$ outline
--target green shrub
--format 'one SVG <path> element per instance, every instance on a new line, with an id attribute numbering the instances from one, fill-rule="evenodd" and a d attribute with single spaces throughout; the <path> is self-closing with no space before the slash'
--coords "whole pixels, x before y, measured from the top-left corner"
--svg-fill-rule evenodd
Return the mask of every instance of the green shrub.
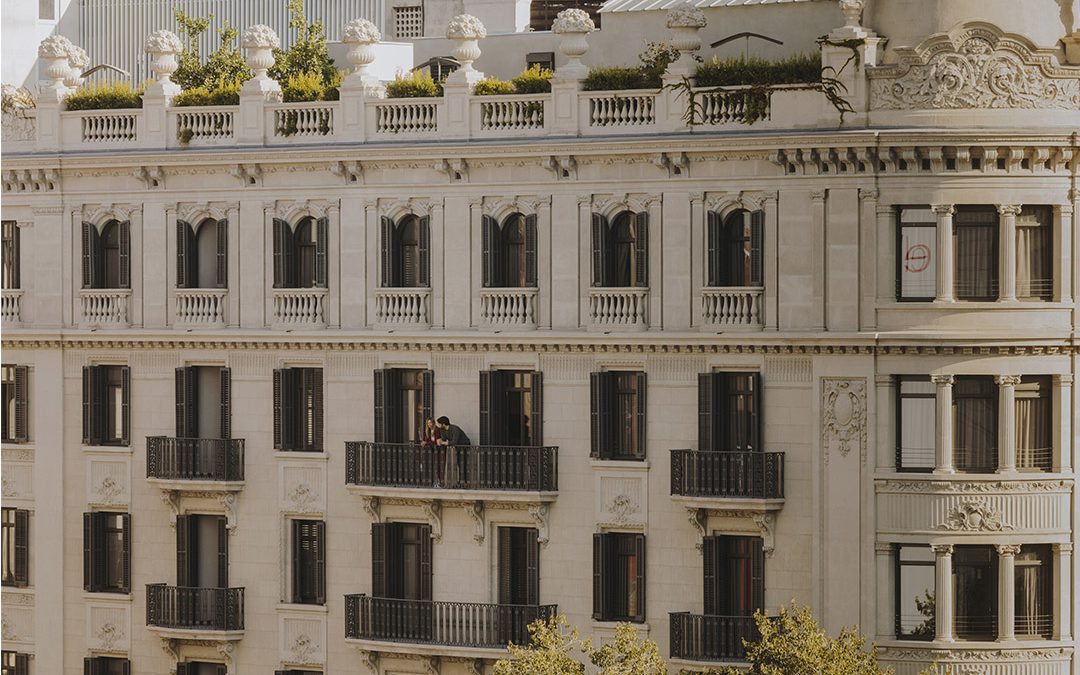
<path id="1" fill-rule="evenodd" d="M 308 23 L 304 10 L 303 0 L 287 0 L 287 8 L 290 14 L 289 27 L 297 31 L 296 38 L 287 50 L 274 49 L 275 64 L 268 72 L 270 77 L 279 82 L 287 82 L 290 78 L 307 73 L 317 75 L 323 83 L 330 83 L 337 73 L 333 60 L 329 57 L 325 33 L 325 25 L 319 20 Z"/>
<path id="2" fill-rule="evenodd" d="M 64 100 L 66 109 L 71 111 L 88 110 L 119 109 L 142 108 L 143 104 L 142 99 L 144 87 L 135 88 L 128 82 L 119 81 L 117 82 L 106 82 L 83 86 L 66 96 Z"/>
<path id="3" fill-rule="evenodd" d="M 794 55 L 775 61 L 769 61 L 756 57 L 748 59 L 734 58 L 719 60 L 715 58 L 698 66 L 694 76 L 696 85 L 703 87 L 721 86 L 799 84 L 821 82 L 821 66 L 820 53 Z"/>
<path id="4" fill-rule="evenodd" d="M 239 31 L 227 23 L 218 31 L 220 43 L 217 49 L 211 53 L 204 64 L 202 60 L 199 45 L 200 36 L 206 31 L 213 16 L 202 18 L 191 17 L 174 7 L 174 15 L 184 47 L 179 57 L 178 68 L 171 78 L 184 89 L 192 89 L 202 87 L 212 90 L 217 82 L 223 81 L 245 80 L 252 75 L 235 43 Z"/>
<path id="5" fill-rule="evenodd" d="M 287 103 L 321 101 L 325 99 L 326 87 L 320 75 L 309 73 L 300 73 L 291 76 L 281 85 L 283 101 Z"/>
<path id="6" fill-rule="evenodd" d="M 553 73 L 551 70 L 543 69 L 537 64 L 525 70 L 511 80 L 515 92 L 519 94 L 530 94 L 547 93 L 551 91 L 551 80 Z"/>
<path id="7" fill-rule="evenodd" d="M 443 89 L 441 84 L 434 81 L 430 74 L 413 71 L 409 76 L 399 75 L 391 82 L 386 85 L 386 93 L 388 98 L 411 98 L 438 97 L 443 95 Z"/>
<path id="8" fill-rule="evenodd" d="M 640 67 L 601 67 L 591 69 L 581 84 L 584 91 L 600 91 L 646 89 L 658 89 L 661 85 L 659 77 L 653 78 Z"/>
<path id="9" fill-rule="evenodd" d="M 476 83 L 474 87 L 473 94 L 477 96 L 496 95 L 509 95 L 515 93 L 515 88 L 512 82 L 495 78 L 486 78 Z"/>
<path id="10" fill-rule="evenodd" d="M 184 90 L 173 99 L 173 105 L 182 107 L 191 106 L 208 106 L 239 105 L 239 93 L 243 83 L 241 80 L 228 81 L 220 80 L 211 88 L 201 86 Z"/>

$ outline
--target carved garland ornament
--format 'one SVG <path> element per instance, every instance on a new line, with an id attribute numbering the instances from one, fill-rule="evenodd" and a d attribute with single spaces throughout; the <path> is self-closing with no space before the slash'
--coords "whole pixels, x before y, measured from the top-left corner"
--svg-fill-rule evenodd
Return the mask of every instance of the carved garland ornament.
<path id="1" fill-rule="evenodd" d="M 830 446 L 834 443 L 842 456 L 847 458 L 853 443 L 857 443 L 864 460 L 865 456 L 867 428 L 866 421 L 866 378 L 843 379 L 839 378 L 822 378 L 822 439 L 825 452 L 825 461 L 828 462 Z"/>
<path id="2" fill-rule="evenodd" d="M 916 48 L 901 47 L 896 49 L 899 59 L 897 64 L 871 70 L 871 108 L 889 110 L 930 109 L 1080 109 L 1080 69 L 1059 66 L 1051 50 L 1039 50 L 1022 37 L 1005 34 L 993 24 L 974 22 L 928 38 Z"/>
<path id="3" fill-rule="evenodd" d="M 937 529 L 951 531 L 980 532 L 999 532 L 1014 529 L 1012 525 L 1003 522 L 1001 514 L 984 500 L 978 499 L 972 499 L 964 501 L 957 505 L 937 527 Z"/>

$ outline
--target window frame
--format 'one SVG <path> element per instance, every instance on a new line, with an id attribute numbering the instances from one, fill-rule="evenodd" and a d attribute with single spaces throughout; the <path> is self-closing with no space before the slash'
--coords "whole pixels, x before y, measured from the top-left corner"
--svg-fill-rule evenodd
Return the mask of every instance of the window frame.
<path id="1" fill-rule="evenodd" d="M 898 302 L 922 303 L 935 301 L 937 296 L 938 272 L 939 268 L 937 259 L 940 253 L 937 249 L 937 234 L 938 222 L 929 205 L 896 205 L 894 209 L 895 213 L 895 259 L 894 263 L 895 299 Z M 934 230 L 933 246 L 928 267 L 934 268 L 934 287 L 929 295 L 921 296 L 903 294 L 903 275 L 905 260 L 904 229 L 930 229 Z M 933 221 L 914 221 L 905 225 L 903 218 L 905 211 L 930 211 Z"/>
<path id="2" fill-rule="evenodd" d="M 935 469 L 936 461 L 936 448 L 932 448 L 929 466 L 909 467 L 904 466 L 903 444 L 905 427 L 904 423 L 903 408 L 904 401 L 910 399 L 932 400 L 935 411 L 934 423 L 936 428 L 936 408 L 937 392 L 935 387 L 928 393 L 904 395 L 903 384 L 907 382 L 921 382 L 932 383 L 929 375 L 894 375 L 895 398 L 895 418 L 896 422 L 895 437 L 895 467 L 897 472 L 910 473 L 930 473 Z"/>
<path id="3" fill-rule="evenodd" d="M 110 364 L 96 364 L 83 367 L 83 445 L 94 446 L 130 446 L 131 400 L 131 382 L 130 367 L 126 365 Z M 111 401 L 108 395 L 110 374 L 119 380 L 119 401 Z M 119 415 L 120 427 L 118 437 L 108 435 L 110 428 L 110 416 L 114 422 Z M 118 382 L 114 381 L 111 385 L 115 388 Z"/>
<path id="4" fill-rule="evenodd" d="M 21 229 L 15 220 L 4 220 L 0 226 L 2 230 L 2 244 L 0 248 L 2 252 L 2 272 L 0 288 L 4 290 L 21 290 L 21 270 L 20 266 L 21 250 Z"/>
<path id="5" fill-rule="evenodd" d="M 84 675 L 130 675 L 131 670 L 130 661 L 128 658 L 100 655 L 84 658 Z M 115 670 L 112 666 L 116 666 Z"/>
<path id="6" fill-rule="evenodd" d="M 275 450 L 293 452 L 323 452 L 325 448 L 324 427 L 325 406 L 324 387 L 324 368 L 304 366 L 300 367 L 285 367 L 274 370 L 273 379 L 273 429 Z"/>
<path id="7" fill-rule="evenodd" d="M 590 455 L 593 459 L 623 461 L 645 461 L 647 454 L 647 375 L 644 371 L 630 370 L 607 370 L 590 373 L 591 443 Z M 633 392 L 625 392 L 633 401 L 632 425 L 633 429 L 631 447 L 623 447 L 622 437 L 618 430 L 623 420 L 620 402 L 620 387 L 624 387 L 627 382 L 633 382 Z"/>
<path id="8" fill-rule="evenodd" d="M 1056 225 L 1052 206 L 1044 205 L 1024 205 L 1016 218 L 1015 248 L 1016 252 L 1016 295 L 1018 300 L 1026 302 L 1050 302 L 1054 300 L 1056 276 L 1055 263 L 1054 232 Z M 1040 237 L 1045 238 L 1043 258 L 1040 262 L 1045 268 L 1049 278 L 1040 280 L 1048 285 L 1038 293 L 1023 293 L 1022 289 L 1030 291 L 1033 285 L 1030 277 L 1024 287 L 1020 272 L 1021 259 L 1020 242 L 1021 232 L 1026 229 L 1038 229 Z M 1039 222 L 1031 225 L 1024 219 L 1033 217 Z"/>
<path id="9" fill-rule="evenodd" d="M 1000 414 L 1000 387 L 991 375 L 956 375 L 952 388 L 952 399 L 951 403 L 952 429 L 951 449 L 953 466 L 957 473 L 992 474 L 999 468 L 1001 459 Z M 962 401 L 981 401 L 990 401 L 989 409 L 993 417 L 993 424 L 988 426 L 992 437 L 992 447 L 987 450 L 990 456 L 990 465 L 978 466 L 968 461 L 962 461 L 958 440 L 958 436 L 961 432 L 960 418 Z M 977 384 L 981 386 L 990 385 L 988 390 L 994 393 L 965 393 L 962 385 L 967 383 Z"/>
<path id="10" fill-rule="evenodd" d="M 953 635 L 957 641 L 992 641 L 998 639 L 999 587 L 999 575 L 998 570 L 1000 563 L 998 554 L 992 544 L 954 545 L 952 568 L 952 591 L 954 595 L 953 610 Z M 960 611 L 961 604 L 959 579 L 964 569 L 983 569 L 986 579 L 982 583 L 990 589 L 987 593 L 976 593 L 976 597 L 982 597 L 990 603 L 992 610 L 989 617 L 981 613 L 971 615 L 985 620 L 989 631 L 985 632 L 973 630 L 961 630 L 960 622 L 962 618 Z M 985 553 L 987 562 L 983 564 L 965 560 L 966 557 L 974 558 L 977 553 Z"/>
<path id="11" fill-rule="evenodd" d="M 5 587 L 27 587 L 29 583 L 29 510 L 10 507 L 3 507 L 0 511 L 0 538 L 2 542 L 3 565 L 0 569 L 0 583 Z"/>
<path id="12" fill-rule="evenodd" d="M 91 511 L 83 514 L 84 548 L 83 562 L 84 578 L 84 589 L 88 592 L 130 595 L 131 591 L 131 517 L 129 513 L 109 511 Z M 111 559 L 107 538 L 109 534 L 119 532 L 122 539 L 119 554 L 121 558 L 118 562 Z M 120 578 L 114 582 L 109 577 L 109 570 L 118 565 L 120 569 Z M 120 518 L 120 529 L 110 527 L 109 519 Z"/>
<path id="13" fill-rule="evenodd" d="M 1014 598 L 1014 634 L 1019 639 L 1053 639 L 1053 628 L 1056 618 L 1053 598 L 1055 578 L 1055 568 L 1052 544 L 1022 544 L 1014 562 L 1014 586 L 1016 598 Z M 1045 612 L 1038 615 L 1036 621 L 1044 625 L 1034 632 L 1022 631 L 1019 596 L 1022 590 L 1022 571 L 1032 567 L 1038 567 L 1042 590 L 1040 602 Z M 1039 560 L 1031 561 L 1023 558 L 1024 554 L 1033 552 L 1039 555 Z M 1069 611 L 1066 607 L 1059 611 Z"/>
<path id="14" fill-rule="evenodd" d="M 1000 238 L 1000 215 L 993 206 L 977 205 L 956 205 L 953 217 L 952 231 L 953 279 L 953 297 L 960 302 L 994 302 L 1000 299 L 1001 291 Z M 963 254 L 961 247 L 962 240 L 960 233 L 964 230 L 985 229 L 992 233 L 992 249 L 990 255 L 990 268 L 989 291 L 987 295 L 976 295 L 972 292 L 962 290 L 960 286 L 960 271 Z M 992 216 L 992 223 L 978 222 L 977 216 Z"/>
<path id="15" fill-rule="evenodd" d="M 764 396 L 763 377 L 759 371 L 722 370 L 699 373 L 698 382 L 698 451 L 731 452 L 764 452 Z M 732 405 L 739 407 L 739 399 L 751 401 L 749 407 L 741 412 L 749 418 L 735 424 L 730 413 Z M 724 447 L 737 435 L 736 426 L 743 426 L 744 421 L 747 434 L 744 445 L 733 444 L 729 447 Z M 749 377 L 750 389 L 740 389 L 737 383 L 740 377 Z"/>
<path id="16" fill-rule="evenodd" d="M 291 602 L 295 604 L 326 605 L 326 524 L 324 520 L 290 519 L 292 573 Z"/>
<path id="17" fill-rule="evenodd" d="M 936 584 L 936 556 L 929 544 L 905 544 L 893 543 L 894 590 L 894 637 L 898 640 L 923 641 L 933 641 L 936 637 L 936 603 L 934 615 L 930 621 L 930 632 L 924 636 L 914 633 L 903 633 L 903 618 L 901 612 L 903 593 L 903 577 L 902 573 L 904 567 L 929 567 L 931 571 L 931 577 L 933 582 L 935 598 L 937 593 Z M 925 549 L 930 552 L 929 561 L 904 561 L 903 556 L 903 550 L 909 548 Z"/>
<path id="18" fill-rule="evenodd" d="M 3 400 L 2 429 L 0 433 L 0 440 L 6 444 L 16 444 L 29 442 L 29 366 L 10 364 L 0 364 L 2 395 Z"/>
<path id="19" fill-rule="evenodd" d="M 645 533 L 618 531 L 593 534 L 593 619 L 600 621 L 623 621 L 633 623 L 644 623 L 646 618 L 647 562 L 645 542 Z M 615 563 L 618 557 L 634 559 L 634 578 L 631 582 L 629 571 Z M 626 602 L 624 608 L 617 599 L 617 595 Z M 634 594 L 632 607 L 630 593 Z"/>

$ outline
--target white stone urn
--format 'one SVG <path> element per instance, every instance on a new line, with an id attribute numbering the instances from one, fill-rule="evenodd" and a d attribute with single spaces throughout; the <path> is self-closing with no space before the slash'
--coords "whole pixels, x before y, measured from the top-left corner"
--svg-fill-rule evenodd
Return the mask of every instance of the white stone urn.
<path id="1" fill-rule="evenodd" d="M 350 73 L 343 82 L 342 87 L 347 89 L 361 87 L 367 89 L 378 87 L 378 79 L 367 71 L 368 67 L 375 59 L 375 45 L 381 41 L 382 37 L 381 32 L 371 21 L 362 18 L 351 20 L 344 25 L 342 33 L 342 41 L 348 48 L 346 58 L 352 68 Z"/>
<path id="2" fill-rule="evenodd" d="M 862 15 L 865 3 L 865 0 L 840 0 L 840 8 L 845 18 L 845 28 L 849 28 L 856 29 L 861 27 L 861 23 Z"/>
<path id="3" fill-rule="evenodd" d="M 68 63 L 69 69 L 64 81 L 65 85 L 72 88 L 76 88 L 83 83 L 82 73 L 89 64 L 89 58 L 87 53 L 83 48 L 73 45 L 68 55 Z"/>
<path id="4" fill-rule="evenodd" d="M 466 14 L 456 15 L 449 23 L 446 34 L 447 38 L 454 41 L 452 52 L 453 56 L 462 66 L 447 78 L 447 83 L 454 83 L 465 82 L 471 84 L 480 79 L 483 75 L 474 69 L 473 62 L 479 58 L 481 54 L 478 41 L 487 35 L 486 27 L 477 17 Z"/>
<path id="5" fill-rule="evenodd" d="M 700 8 L 686 0 L 669 10 L 666 25 L 673 33 L 670 44 L 681 53 L 677 60 L 669 65 L 666 74 L 670 76 L 688 76 L 692 74 L 694 69 L 694 53 L 700 50 L 702 42 L 699 32 L 707 23 L 704 13 Z"/>
<path id="6" fill-rule="evenodd" d="M 159 30 L 150 34 L 144 42 L 144 51 L 151 55 L 151 68 L 156 77 L 154 84 L 147 88 L 146 96 L 151 98 L 163 96 L 167 97 L 176 96 L 182 89 L 170 79 L 178 67 L 177 55 L 182 51 L 182 44 L 177 35 L 167 30 Z"/>
<path id="7" fill-rule="evenodd" d="M 557 69 L 556 78 L 561 79 L 582 79 L 587 75 L 588 69 L 579 59 L 587 53 L 589 47 L 586 36 L 595 30 L 595 25 L 586 11 L 576 8 L 571 8 L 560 12 L 553 23 L 553 32 L 561 36 L 559 48 L 561 53 L 568 59 L 567 63 Z"/>
<path id="8" fill-rule="evenodd" d="M 59 35 L 53 35 L 43 39 L 38 48 L 38 57 L 46 63 L 45 74 L 50 81 L 48 86 L 55 91 L 61 93 L 66 93 L 67 89 L 64 82 L 70 71 L 69 57 L 75 46 L 66 37 Z"/>
<path id="9" fill-rule="evenodd" d="M 241 94 L 249 94 L 256 93 L 265 94 L 280 93 L 280 85 L 269 77 L 267 72 L 275 63 L 273 49 L 280 47 L 280 39 L 272 28 L 263 24 L 256 24 L 246 29 L 243 33 L 241 39 L 241 44 L 245 51 L 245 58 L 246 64 L 254 73 L 252 78 L 245 82 L 241 90 Z"/>

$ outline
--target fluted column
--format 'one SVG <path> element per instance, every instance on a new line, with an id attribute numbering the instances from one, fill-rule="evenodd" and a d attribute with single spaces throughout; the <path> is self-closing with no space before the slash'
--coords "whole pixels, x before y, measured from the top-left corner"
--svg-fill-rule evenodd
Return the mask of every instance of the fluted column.
<path id="1" fill-rule="evenodd" d="M 935 473 L 954 473 L 952 451 L 952 390 L 955 376 L 938 374 L 931 377 L 932 382 L 936 385 L 936 427 L 935 450 Z"/>
<path id="2" fill-rule="evenodd" d="M 878 301 L 887 301 L 896 298 L 896 257 L 902 255 L 902 251 L 897 250 L 895 231 L 897 226 L 896 215 L 896 210 L 891 204 L 883 204 L 879 202 L 875 207 L 877 247 L 876 259 L 878 263 L 876 267 L 877 279 L 876 297 Z"/>
<path id="3" fill-rule="evenodd" d="M 893 577 L 895 566 L 893 562 L 894 548 L 893 544 L 886 542 L 877 542 L 875 546 L 876 584 L 876 632 L 878 641 L 895 638 L 895 632 L 894 621 L 895 617 L 894 598 L 895 581 Z"/>
<path id="4" fill-rule="evenodd" d="M 896 447 L 894 441 L 897 433 L 896 428 L 895 379 L 892 375 L 880 374 L 875 377 L 876 391 L 876 407 L 878 423 L 876 470 L 890 472 L 896 470 Z"/>
<path id="5" fill-rule="evenodd" d="M 1073 437 L 1077 433 L 1073 411 L 1075 407 L 1073 400 L 1073 384 L 1074 376 L 1070 373 L 1053 375 L 1053 389 L 1052 393 L 1053 411 L 1052 415 L 1053 421 L 1052 427 L 1054 435 L 1052 457 L 1052 466 L 1055 472 L 1068 472 L 1072 467 Z"/>
<path id="6" fill-rule="evenodd" d="M 953 302 L 953 256 L 952 252 L 953 216 L 955 209 L 952 204 L 938 204 L 931 207 L 937 218 L 937 230 L 936 302 Z"/>
<path id="7" fill-rule="evenodd" d="M 1000 280 L 999 301 L 1016 301 L 1016 218 L 1021 210 L 1021 206 L 1016 204 L 998 204 L 997 208 L 999 215 L 999 252 Z"/>
<path id="8" fill-rule="evenodd" d="M 1072 204 L 1055 204 L 1053 208 L 1054 237 L 1053 241 L 1054 263 L 1054 290 L 1053 299 L 1058 302 L 1069 303 L 1072 299 L 1073 274 L 1072 253 L 1072 233 L 1074 226 L 1074 208 Z"/>
<path id="9" fill-rule="evenodd" d="M 999 554 L 998 607 L 998 642 L 1015 640 L 1015 556 L 1020 553 L 1020 544 L 999 544 L 994 546 Z"/>
<path id="10" fill-rule="evenodd" d="M 811 327 L 815 330 L 825 330 L 827 326 L 826 318 L 827 314 L 825 286 L 826 216 L 826 206 L 827 190 L 815 190 L 810 193 L 812 221 L 812 235 L 813 239 L 811 248 L 813 277 L 812 278 L 813 317 Z"/>
<path id="11" fill-rule="evenodd" d="M 1073 543 L 1053 543 L 1053 578 L 1054 582 L 1053 607 L 1054 622 L 1052 635 L 1053 639 L 1065 642 L 1071 641 L 1071 611 L 1073 602 L 1071 585 Z"/>
<path id="12" fill-rule="evenodd" d="M 1011 472 L 1016 470 L 1016 431 L 1015 408 L 1015 388 L 1021 381 L 1021 377 L 1016 375 L 1000 375 L 994 379 L 999 386 L 998 437 L 998 472 Z"/>
<path id="13" fill-rule="evenodd" d="M 936 632 L 935 639 L 940 642 L 953 642 L 953 600 L 952 577 L 952 564 L 953 544 L 936 544 L 931 546 L 936 556 L 935 609 L 935 626 Z"/>

